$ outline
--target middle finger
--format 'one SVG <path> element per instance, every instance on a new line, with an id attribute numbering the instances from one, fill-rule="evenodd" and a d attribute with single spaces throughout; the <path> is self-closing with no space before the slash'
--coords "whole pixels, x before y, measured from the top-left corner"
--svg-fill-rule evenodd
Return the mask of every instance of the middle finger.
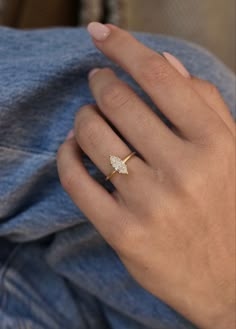
<path id="1" fill-rule="evenodd" d="M 111 69 L 105 68 L 95 72 L 89 80 L 90 87 L 100 109 L 118 130 L 139 152 L 150 166 L 159 166 L 160 164 L 167 165 L 167 162 L 173 163 L 177 152 L 183 154 L 183 143 L 181 139 L 165 125 L 152 109 L 125 83 L 119 79 Z"/>
<path id="2" fill-rule="evenodd" d="M 182 76 L 161 56 L 155 51 L 147 47 L 136 39 L 129 33 L 113 25 L 109 24 L 102 28 L 100 23 L 100 31 L 108 30 L 111 34 L 106 34 L 106 38 L 101 40 L 93 39 L 97 47 L 110 59 L 119 65 L 133 77 L 163 113 L 175 126 L 182 136 L 191 141 L 195 141 L 208 135 L 213 124 L 219 125 L 219 119 L 217 115 L 195 91 L 190 85 L 188 80 Z M 96 36 L 96 29 L 99 23 L 89 23 L 88 30 L 92 36 Z"/>

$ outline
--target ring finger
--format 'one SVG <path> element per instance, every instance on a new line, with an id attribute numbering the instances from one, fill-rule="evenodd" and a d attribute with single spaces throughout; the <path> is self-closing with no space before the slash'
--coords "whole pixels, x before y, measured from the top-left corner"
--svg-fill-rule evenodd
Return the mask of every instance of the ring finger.
<path id="1" fill-rule="evenodd" d="M 131 152 L 130 148 L 126 145 L 101 116 L 96 105 L 86 105 L 80 109 L 75 118 L 75 137 L 82 150 L 85 152 L 92 161 L 101 171 L 105 176 L 109 175 L 114 169 L 111 167 L 109 156 L 113 155 L 123 159 Z M 148 190 L 144 185 L 149 183 L 148 177 L 153 175 L 150 168 L 142 159 L 135 155 L 134 154 L 127 163 L 128 171 L 128 175 L 116 173 L 110 179 L 124 199 L 130 199 L 134 194 L 137 199 L 138 190 L 142 191 L 143 189 Z M 145 180 L 141 179 L 146 176 Z"/>

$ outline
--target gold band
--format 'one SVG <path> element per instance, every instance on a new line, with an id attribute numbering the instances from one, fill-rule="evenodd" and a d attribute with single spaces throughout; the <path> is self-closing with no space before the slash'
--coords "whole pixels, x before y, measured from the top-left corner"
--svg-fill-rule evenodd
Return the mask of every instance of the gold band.
<path id="1" fill-rule="evenodd" d="M 136 154 L 135 150 L 134 152 L 132 152 L 124 159 L 123 160 L 118 158 L 119 157 L 114 157 L 117 158 L 118 161 L 123 163 L 124 164 L 134 155 Z M 106 180 L 109 180 L 116 172 L 120 173 L 122 172 L 119 172 L 116 168 L 113 172 L 106 177 Z M 110 156 L 110 158 L 113 157 L 115 156 Z M 128 170 L 127 172 L 123 172 L 126 173 L 128 174 Z M 113 166 L 112 162 L 111 165 Z"/>

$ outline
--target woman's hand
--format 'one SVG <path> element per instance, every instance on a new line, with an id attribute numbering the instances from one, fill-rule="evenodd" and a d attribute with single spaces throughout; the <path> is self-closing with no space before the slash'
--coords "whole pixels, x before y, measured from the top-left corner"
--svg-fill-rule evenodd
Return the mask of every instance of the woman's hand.
<path id="1" fill-rule="evenodd" d="M 109 69 L 105 68 L 93 72 L 90 76 L 90 86 L 98 106 L 88 105 L 80 109 L 75 120 L 75 136 L 67 140 L 58 150 L 58 169 L 62 185 L 77 205 L 91 221 L 97 229 L 115 250 L 130 273 L 144 288 L 164 301 L 199 327 L 209 329 L 234 329 L 235 292 L 235 123 L 216 88 L 207 82 L 192 77 L 168 54 L 164 57 L 143 45 L 126 32 L 112 25 L 97 26 L 93 22 L 89 27 L 90 32 L 94 32 L 94 43 L 105 55 L 125 69 L 139 84 L 168 119 L 174 124 L 175 128 L 171 131 L 159 118 L 137 95 Z M 143 157 L 133 156 L 127 164 L 129 175 L 116 174 L 110 179 L 117 190 L 112 194 L 107 191 L 89 175 L 81 160 L 82 149 L 106 176 L 112 171 L 109 161 L 110 154 L 124 158 L 130 153 L 130 149 L 111 128 L 105 118 L 106 117 Z"/>

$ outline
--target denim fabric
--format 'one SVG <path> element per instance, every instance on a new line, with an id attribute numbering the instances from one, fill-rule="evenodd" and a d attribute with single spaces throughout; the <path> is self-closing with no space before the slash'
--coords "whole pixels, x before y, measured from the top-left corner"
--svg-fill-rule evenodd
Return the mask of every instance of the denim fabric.
<path id="1" fill-rule="evenodd" d="M 57 28 L 30 30 L 19 30 L 0 26 L 0 329 L 169 329 L 189 329 L 195 327 L 160 300 L 144 290 L 129 275 L 116 254 L 95 230 L 80 210 L 73 203 L 61 187 L 58 176 L 55 156 L 58 148 L 73 125 L 74 116 L 82 105 L 94 102 L 88 86 L 87 73 L 91 68 L 108 66 L 113 68 L 122 80 L 126 80 L 144 100 L 159 114 L 149 98 L 131 78 L 121 69 L 113 64 L 94 47 L 86 30 L 82 28 Z M 235 76 L 216 58 L 198 46 L 169 37 L 132 32 L 138 39 L 158 52 L 167 51 L 180 58 L 192 74 L 211 81 L 218 87 L 235 117 Z M 105 181 L 104 176 L 84 154 L 84 162 L 91 175 L 109 190 L 113 190 L 112 184 Z"/>

